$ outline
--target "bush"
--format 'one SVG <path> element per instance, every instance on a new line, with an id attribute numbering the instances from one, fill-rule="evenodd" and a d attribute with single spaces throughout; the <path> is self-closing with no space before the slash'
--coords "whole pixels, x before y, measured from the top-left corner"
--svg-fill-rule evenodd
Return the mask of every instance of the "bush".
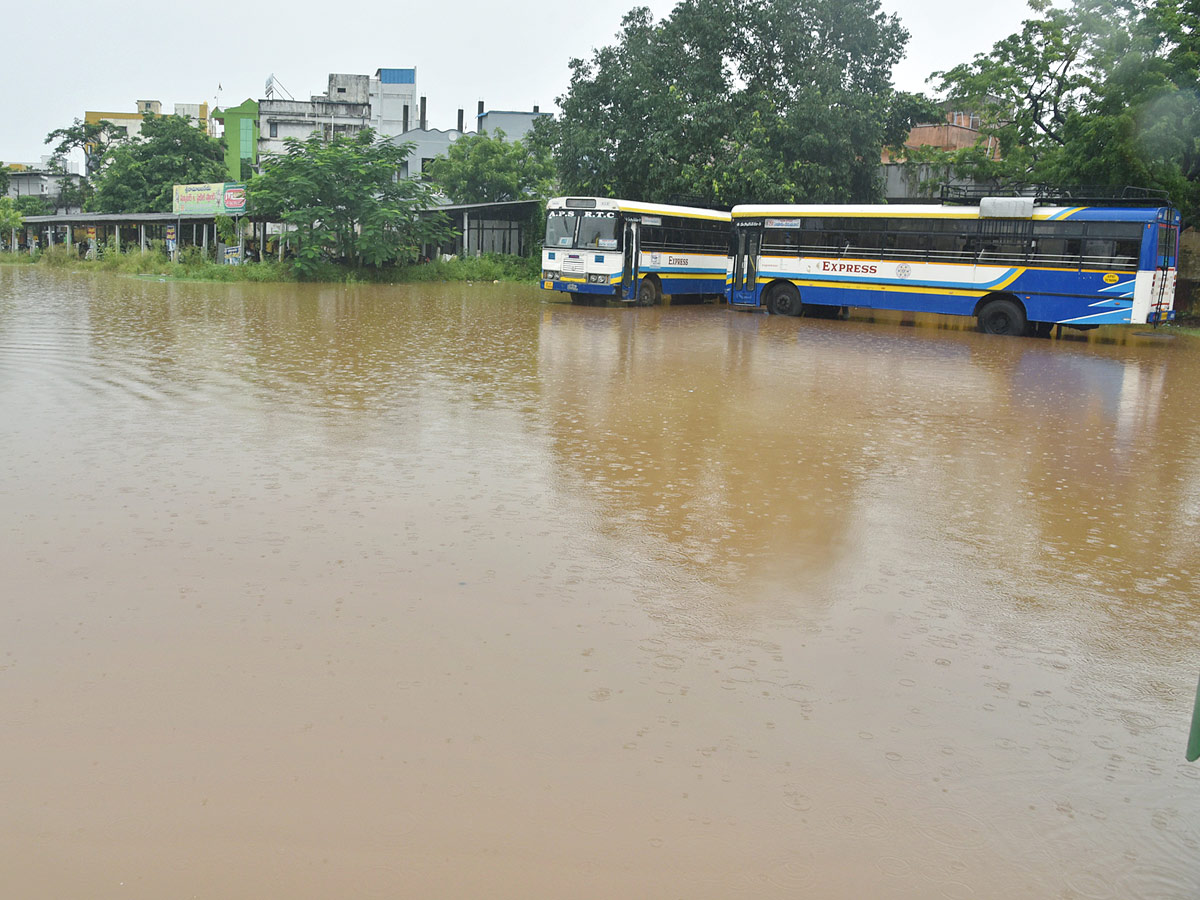
<path id="1" fill-rule="evenodd" d="M 39 262 L 53 268 L 84 267 L 121 275 L 163 275 L 181 279 L 229 282 L 295 282 L 299 280 L 329 283 L 380 283 L 385 284 L 439 282 L 535 282 L 540 274 L 540 259 L 496 254 L 433 261 L 400 267 L 354 267 L 328 262 L 320 262 L 309 270 L 300 271 L 293 260 L 278 261 L 271 259 L 234 266 L 224 265 L 209 259 L 199 247 L 186 247 L 180 253 L 178 262 L 171 261 L 161 240 L 149 242 L 145 254 L 136 243 L 118 251 L 114 241 L 110 241 L 98 248 L 99 259 L 81 260 L 75 247 L 55 245 L 32 257 L 27 254 L 0 254 L 4 262 Z"/>
<path id="2" fill-rule="evenodd" d="M 434 260 L 427 263 L 408 266 L 398 272 L 397 282 L 457 281 L 535 281 L 540 275 L 540 258 L 534 258 L 495 254 L 485 254 L 477 257 L 458 257 L 448 260 Z"/>

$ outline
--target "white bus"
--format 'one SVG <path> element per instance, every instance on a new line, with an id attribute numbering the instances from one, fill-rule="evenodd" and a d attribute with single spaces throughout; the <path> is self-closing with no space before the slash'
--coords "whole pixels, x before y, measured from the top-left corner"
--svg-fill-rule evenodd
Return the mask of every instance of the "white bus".
<path id="1" fill-rule="evenodd" d="M 542 288 L 570 293 L 577 304 L 610 299 L 647 306 L 658 304 L 664 295 L 718 299 L 725 291 L 729 262 L 731 213 L 716 210 L 593 197 L 560 197 L 549 201 L 542 261 Z"/>
<path id="2" fill-rule="evenodd" d="M 1056 324 L 1083 329 L 1109 324 L 1157 323 L 1173 319 L 1180 213 L 1162 197 L 1077 201 L 1066 206 L 1059 197 L 980 197 L 975 205 L 745 205 L 732 211 L 736 241 L 728 299 L 734 307 L 765 308 L 775 314 L 798 315 L 807 307 L 830 309 L 857 307 L 975 316 L 982 331 L 1001 334 L 1048 334 Z"/>

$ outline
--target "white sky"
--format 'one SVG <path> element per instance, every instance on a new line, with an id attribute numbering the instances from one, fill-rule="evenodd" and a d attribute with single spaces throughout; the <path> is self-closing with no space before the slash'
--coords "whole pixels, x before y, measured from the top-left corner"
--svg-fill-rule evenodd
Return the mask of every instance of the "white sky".
<path id="1" fill-rule="evenodd" d="M 648 5 L 658 19 L 670 13 L 676 0 L 573 0 L 510 2 L 407 3 L 402 0 L 345 0 L 319 3 L 306 0 L 203 5 L 141 0 L 110 4 L 79 0 L 55 0 L 53 4 L 13 3 L 0 18 L 0 54 L 6 74 L 0 92 L 0 161 L 35 162 L 50 150 L 43 142 L 48 131 L 69 125 L 86 110 L 133 111 L 138 99 L 158 99 L 167 113 L 178 103 L 238 104 L 247 98 L 261 99 L 266 78 L 272 74 L 299 100 L 325 90 L 329 72 L 372 74 L 379 68 L 416 66 L 418 93 L 427 96 L 431 128 L 454 128 L 460 106 L 470 122 L 480 99 L 488 109 L 556 109 L 554 100 L 569 86 L 568 60 L 613 42 L 623 14 L 636 5 Z M 1030 13 L 1024 0 L 882 0 L 884 11 L 897 13 L 911 34 L 906 57 L 896 69 L 895 84 L 903 90 L 923 91 L 928 73 L 964 62 L 1014 31 Z"/>

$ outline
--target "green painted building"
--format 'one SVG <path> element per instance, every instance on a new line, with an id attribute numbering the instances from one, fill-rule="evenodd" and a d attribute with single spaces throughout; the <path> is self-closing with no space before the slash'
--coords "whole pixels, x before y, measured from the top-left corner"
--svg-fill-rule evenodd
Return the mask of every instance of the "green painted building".
<path id="1" fill-rule="evenodd" d="M 224 135 L 227 147 L 225 157 L 229 180 L 236 182 L 244 181 L 252 175 L 258 159 L 258 144 L 259 132 L 258 123 L 259 111 L 258 102 L 248 98 L 240 106 L 215 110 L 212 117 L 224 124 Z"/>

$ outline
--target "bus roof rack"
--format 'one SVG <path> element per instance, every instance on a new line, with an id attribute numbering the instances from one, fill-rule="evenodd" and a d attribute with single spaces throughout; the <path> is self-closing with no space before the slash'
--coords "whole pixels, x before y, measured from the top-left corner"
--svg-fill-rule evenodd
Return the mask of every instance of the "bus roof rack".
<path id="1" fill-rule="evenodd" d="M 1029 185 L 1012 185 L 988 187 L 943 185 L 941 189 L 941 202 L 945 205 L 977 205 L 981 199 L 988 197 L 1033 197 L 1035 205 L 1106 206 L 1174 206 L 1167 191 L 1129 186 L 1122 187 L 1102 186 L 1069 186 Z"/>

